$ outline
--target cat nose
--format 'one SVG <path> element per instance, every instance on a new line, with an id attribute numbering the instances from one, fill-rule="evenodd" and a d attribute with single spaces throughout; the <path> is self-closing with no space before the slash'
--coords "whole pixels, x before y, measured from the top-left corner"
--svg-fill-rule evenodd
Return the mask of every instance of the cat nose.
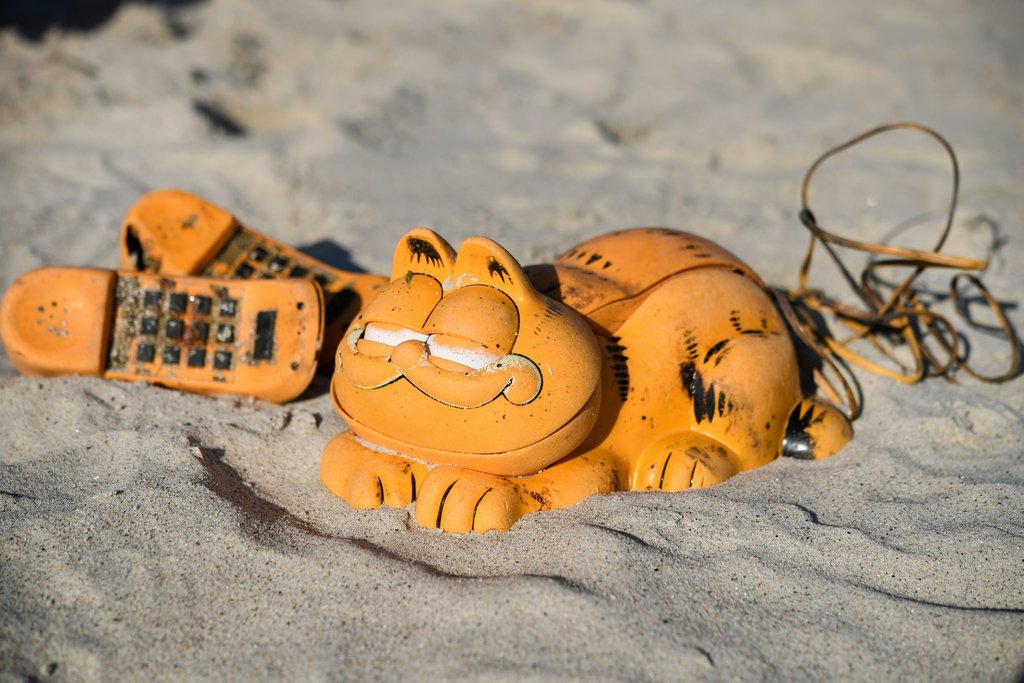
<path id="1" fill-rule="evenodd" d="M 393 351 L 390 358 L 390 362 L 395 366 L 403 371 L 424 364 L 428 362 L 428 354 L 426 342 L 414 339 L 410 339 L 403 342 L 396 346 Z"/>

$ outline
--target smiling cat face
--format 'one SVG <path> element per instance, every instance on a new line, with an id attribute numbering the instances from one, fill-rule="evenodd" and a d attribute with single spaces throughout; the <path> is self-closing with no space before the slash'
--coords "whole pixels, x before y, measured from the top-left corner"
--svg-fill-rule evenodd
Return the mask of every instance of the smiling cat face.
<path id="1" fill-rule="evenodd" d="M 332 388 L 334 402 L 355 433 L 367 442 L 430 462 L 458 465 L 496 474 L 520 475 L 535 472 L 567 455 L 588 433 L 597 417 L 601 361 L 597 343 L 585 322 L 574 311 L 537 293 L 514 258 L 495 242 L 479 237 L 467 239 L 457 253 L 434 232 L 418 227 L 401 239 L 395 253 L 390 283 L 357 315 L 340 346 Z"/>

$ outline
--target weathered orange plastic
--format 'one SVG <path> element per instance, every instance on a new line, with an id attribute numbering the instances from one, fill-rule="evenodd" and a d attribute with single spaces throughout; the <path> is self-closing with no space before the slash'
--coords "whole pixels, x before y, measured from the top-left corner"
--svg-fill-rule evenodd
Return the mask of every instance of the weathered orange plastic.
<path id="1" fill-rule="evenodd" d="M 111 307 L 116 274 L 110 270 L 61 268 L 30 271 L 12 282 L 0 303 L 0 332 L 12 364 L 21 372 L 28 375 L 97 374 L 103 368 L 111 329 L 110 324 L 103 324 Z"/>
<path id="2" fill-rule="evenodd" d="M 469 238 L 457 252 L 430 230 L 416 229 L 402 238 L 395 253 L 390 283 L 357 315 L 338 350 L 332 389 L 334 403 L 351 428 L 326 445 L 320 475 L 329 489 L 355 507 L 404 506 L 416 501 L 415 516 L 420 525 L 459 532 L 505 530 L 525 513 L 567 506 L 595 493 L 623 490 L 680 490 L 710 486 L 783 455 L 823 459 L 840 449 L 853 436 L 849 421 L 832 406 L 801 394 L 796 355 L 788 332 L 758 276 L 729 252 L 698 236 L 662 229 L 635 229 L 604 235 L 577 246 L 552 264 L 523 269 L 502 247 L 484 238 Z"/>
<path id="3" fill-rule="evenodd" d="M 62 267 L 37 269 L 24 274 L 9 287 L 0 304 L 0 335 L 14 366 L 25 375 L 93 375 L 125 380 L 143 380 L 181 390 L 210 394 L 233 393 L 282 402 L 298 396 L 311 382 L 322 341 L 322 292 L 306 280 L 242 282 L 192 277 L 170 277 L 95 269 Z"/>
<path id="4" fill-rule="evenodd" d="M 302 277 L 316 282 L 324 289 L 326 326 L 323 363 L 328 372 L 333 366 L 333 352 L 345 328 L 360 309 L 388 280 L 378 275 L 348 272 L 333 267 L 244 226 L 229 212 L 195 195 L 179 190 L 166 189 L 151 192 L 140 198 L 129 210 L 122 224 L 121 269 L 172 275 L 200 275 L 218 278 L 245 279 Z"/>

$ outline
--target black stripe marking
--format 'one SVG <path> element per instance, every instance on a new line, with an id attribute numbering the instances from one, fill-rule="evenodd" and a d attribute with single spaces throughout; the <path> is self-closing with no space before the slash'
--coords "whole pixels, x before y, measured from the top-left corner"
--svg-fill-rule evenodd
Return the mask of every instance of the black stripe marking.
<path id="1" fill-rule="evenodd" d="M 683 333 L 685 335 L 683 340 L 686 349 L 687 355 L 691 361 L 696 361 L 699 356 L 699 344 L 695 336 L 692 331 L 688 330 Z"/>
<path id="2" fill-rule="evenodd" d="M 706 419 L 710 423 L 712 422 L 719 404 L 723 407 L 719 412 L 720 415 L 729 401 L 720 390 L 716 393 L 716 386 L 712 382 L 705 388 L 704 379 L 693 362 L 687 362 L 679 366 L 680 377 L 683 388 L 691 398 L 694 410 L 694 417 L 698 424 Z"/>
<path id="3" fill-rule="evenodd" d="M 475 531 L 476 527 L 476 520 L 479 508 L 484 498 L 489 493 L 494 489 L 489 487 L 484 492 L 480 497 L 476 503 L 474 507 L 472 521 L 471 526 L 471 530 Z"/>
<path id="4" fill-rule="evenodd" d="M 718 342 L 708 349 L 704 358 L 704 363 L 707 364 L 713 356 L 724 349 L 730 340 L 726 339 Z"/>
<path id="5" fill-rule="evenodd" d="M 742 332 L 742 327 L 739 320 L 739 311 L 734 309 L 730 311 L 730 316 L 729 320 L 734 329 L 738 332 Z"/>
<path id="6" fill-rule="evenodd" d="M 442 515 L 446 499 L 458 480 L 454 480 L 447 488 L 443 494 L 439 506 L 435 525 L 436 529 L 441 527 Z"/>
<path id="7" fill-rule="evenodd" d="M 664 481 L 670 461 L 673 452 L 669 452 L 665 460 L 659 481 L 658 489 L 664 490 Z"/>
<path id="8" fill-rule="evenodd" d="M 800 459 L 814 459 L 815 441 L 808 431 L 811 426 L 822 422 L 825 418 L 825 412 L 815 415 L 814 404 L 808 405 L 806 411 L 801 415 L 799 404 L 790 414 L 783 439 L 781 450 L 782 456 Z"/>
<path id="9" fill-rule="evenodd" d="M 491 277 L 498 276 L 503 284 L 505 282 L 507 276 L 508 278 L 508 282 L 512 284 L 512 279 L 509 272 L 507 270 L 498 260 L 493 257 L 488 257 L 488 272 Z"/>
<path id="10" fill-rule="evenodd" d="M 620 337 L 609 337 L 610 344 L 606 344 L 606 349 L 612 360 L 611 366 L 616 383 L 618 387 L 618 392 L 620 400 L 624 402 L 628 399 L 628 395 L 630 386 L 630 375 L 627 362 L 628 358 L 625 354 L 626 348 L 620 344 L 614 343 L 619 341 Z"/>
<path id="11" fill-rule="evenodd" d="M 414 256 L 417 263 L 419 263 L 425 258 L 427 262 L 434 266 L 440 266 L 442 262 L 441 256 L 435 247 L 429 242 L 423 239 L 412 237 L 406 238 L 406 244 L 410 252 L 410 262 Z"/>

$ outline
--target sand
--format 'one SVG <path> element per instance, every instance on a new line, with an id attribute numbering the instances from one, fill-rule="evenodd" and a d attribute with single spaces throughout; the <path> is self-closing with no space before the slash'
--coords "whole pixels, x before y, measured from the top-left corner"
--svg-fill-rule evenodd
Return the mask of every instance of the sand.
<path id="1" fill-rule="evenodd" d="M 408 510 L 353 511 L 319 485 L 318 462 L 323 445 L 344 427 L 320 381 L 291 405 L 182 394 L 156 387 L 83 378 L 20 378 L 0 353 L 0 681 L 155 680 L 1012 680 L 1024 661 L 1024 383 L 931 382 L 909 387 L 860 372 L 866 407 L 851 445 L 826 462 L 779 461 L 708 490 L 680 494 L 626 493 L 595 497 L 569 509 L 528 516 L 508 534 L 457 536 L 416 528 Z M 0 290 L 29 267 L 58 264 L 114 266 L 120 217 L 143 191 L 180 186 L 228 207 L 254 227 L 329 260 L 384 272 L 397 238 L 416 224 L 435 228 L 455 244 L 474 233 L 493 237 L 525 263 L 537 262 L 599 232 L 635 225 L 670 225 L 707 235 L 740 255 L 772 284 L 792 286 L 806 237 L 796 219 L 801 175 L 818 153 L 867 127 L 892 119 L 920 120 L 947 135 L 961 158 L 964 186 L 950 251 L 993 259 L 985 280 L 1022 327 L 1024 249 L 1023 7 L 1017 2 L 453 2 L 413 3 L 223 0 L 213 3 L 127 3 L 89 31 L 53 25 L 37 39 L 0 29 Z M 854 235 L 927 243 L 947 199 L 950 176 L 938 148 L 902 133 L 824 168 L 813 198 L 820 220 Z M 1006 360 L 1005 350 L 982 337 L 972 350 L 993 369 Z M 840 280 L 826 268 L 819 281 L 839 292 Z"/>

